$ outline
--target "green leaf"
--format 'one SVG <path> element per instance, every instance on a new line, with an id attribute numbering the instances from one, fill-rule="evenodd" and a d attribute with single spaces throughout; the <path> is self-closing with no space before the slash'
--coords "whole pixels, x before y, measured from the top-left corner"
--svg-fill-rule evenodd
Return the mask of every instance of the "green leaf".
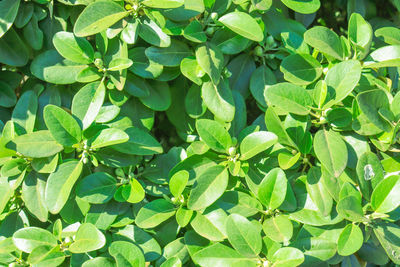
<path id="1" fill-rule="evenodd" d="M 333 200 L 329 192 L 325 187 L 323 183 L 322 175 L 320 169 L 316 167 L 311 167 L 307 175 L 307 181 L 306 186 L 308 194 L 309 192 L 310 197 L 317 207 L 320 212 L 321 212 L 323 216 L 328 216 L 331 212 Z"/>
<path id="2" fill-rule="evenodd" d="M 47 182 L 45 192 L 45 199 L 46 205 L 48 209 L 51 213 L 55 214 L 59 213 L 67 201 L 71 192 L 72 188 L 79 177 L 82 171 L 83 165 L 81 161 L 77 161 L 73 161 L 65 162 L 57 167 L 56 171 L 49 176 Z"/>
<path id="3" fill-rule="evenodd" d="M 377 29 L 375 32 L 375 36 L 379 38 L 380 36 L 387 44 L 394 45 L 400 45 L 400 29 L 399 29 L 395 27 L 384 27 Z"/>
<path id="4" fill-rule="evenodd" d="M 188 46 L 184 43 L 176 40 L 172 40 L 170 47 L 153 47 L 155 46 L 150 47 L 145 50 L 145 54 L 151 62 L 155 62 L 161 65 L 170 67 L 179 66 L 183 59 L 192 55 L 192 53 Z"/>
<path id="5" fill-rule="evenodd" d="M 53 43 L 59 54 L 63 56 L 63 57 L 76 63 L 89 64 L 93 63 L 94 59 L 94 51 L 90 43 L 84 38 L 80 37 L 76 37 L 73 33 L 61 31 L 56 33 L 53 37 Z"/>
<path id="6" fill-rule="evenodd" d="M 344 256 L 348 256 L 358 251 L 361 247 L 363 243 L 363 234 L 361 230 L 358 225 L 352 224 L 348 224 L 343 230 L 340 235 L 338 241 L 338 254 Z"/>
<path id="7" fill-rule="evenodd" d="M 143 200 L 145 196 L 145 192 L 142 186 L 135 178 L 131 178 L 129 185 L 124 185 L 122 191 L 122 195 L 127 202 L 132 203 L 137 203 Z"/>
<path id="8" fill-rule="evenodd" d="M 262 152 L 266 150 L 278 142 L 278 137 L 273 133 L 265 131 L 258 131 L 260 132 L 255 132 L 251 133 L 244 138 L 240 144 L 240 160 L 247 160 Z"/>
<path id="9" fill-rule="evenodd" d="M 147 18 L 145 19 L 140 20 L 140 28 L 139 35 L 143 40 L 152 45 L 158 46 L 161 47 L 169 47 L 171 44 L 171 38 L 167 34 L 163 32 L 159 25 L 152 20 Z"/>
<path id="10" fill-rule="evenodd" d="M 108 202 L 113 196 L 117 188 L 117 183 L 116 179 L 107 173 L 103 172 L 97 172 L 87 176 L 77 184 L 76 191 L 76 195 L 82 199 L 90 203 L 98 204 L 102 204 Z"/>
<path id="11" fill-rule="evenodd" d="M 227 130 L 219 123 L 215 121 L 206 119 L 200 119 L 196 121 L 196 128 L 198 133 L 200 137 L 209 147 L 217 152 L 222 153 L 227 153 L 231 146 L 232 142 L 231 138 Z"/>
<path id="12" fill-rule="evenodd" d="M 279 216 L 270 217 L 264 221 L 262 226 L 263 230 L 267 237 L 271 239 L 276 242 L 282 243 L 282 242 L 286 244 L 292 238 L 293 232 L 293 226 L 291 222 L 287 217 L 281 215 Z"/>
<path id="13" fill-rule="evenodd" d="M 145 54 L 146 48 L 142 47 L 136 47 L 131 49 L 130 48 L 128 56 L 133 62 L 132 66 L 128 69 L 132 72 L 140 77 L 149 79 L 150 78 L 156 78 L 160 76 L 163 71 L 163 66 L 149 59 Z M 128 83 L 130 79 L 128 74 Z M 135 80 L 131 79 L 133 83 Z"/>
<path id="14" fill-rule="evenodd" d="M 12 107 L 16 104 L 17 100 L 17 98 L 14 91 L 13 90 L 10 86 L 10 85 L 5 82 L 1 81 L 0 82 L 0 89 L 1 87 L 0 94 L 0 106 L 3 107 L 8 107 L 6 108 Z"/>
<path id="15" fill-rule="evenodd" d="M 284 247 L 279 249 L 274 253 L 273 257 L 274 267 L 289 267 L 301 265 L 304 261 L 304 256 L 303 252 L 296 248 L 290 247 Z"/>
<path id="16" fill-rule="evenodd" d="M 60 56 L 56 50 L 48 50 L 35 57 L 30 66 L 30 69 L 33 75 L 42 80 L 50 83 L 59 84 L 71 84 L 76 82 L 76 77 L 81 71 L 87 67 L 87 65 L 84 65 L 67 60 Z"/>
<path id="17" fill-rule="evenodd" d="M 228 122 L 232 121 L 234 119 L 235 111 L 235 105 L 232 92 L 229 86 L 228 81 L 222 79 L 217 86 L 212 82 L 207 82 L 203 83 L 201 90 L 202 100 L 203 98 L 204 103 L 207 107 L 215 116 L 221 120 Z"/>
<path id="18" fill-rule="evenodd" d="M 37 95 L 32 91 L 28 91 L 22 94 L 13 110 L 11 118 L 13 122 L 14 122 L 26 130 L 27 133 L 32 133 L 34 129 L 36 118 L 38 107 L 38 102 Z"/>
<path id="19" fill-rule="evenodd" d="M 129 139 L 129 135 L 122 130 L 115 128 L 105 128 L 96 133 L 93 137 L 88 140 L 88 145 L 89 143 L 90 148 L 95 149 L 101 148 L 103 147 L 110 146 L 127 142 Z"/>
<path id="20" fill-rule="evenodd" d="M 145 259 L 143 254 L 140 248 L 137 246 L 129 242 L 125 241 L 113 241 L 108 249 L 111 256 L 113 256 L 116 261 L 117 265 L 117 266 L 136 267 L 144 267 L 145 265 Z"/>
<path id="21" fill-rule="evenodd" d="M 321 163 L 327 170 L 330 174 L 338 178 L 344 170 L 347 164 L 348 156 L 347 148 L 345 143 L 341 137 L 337 132 L 324 130 L 319 130 L 316 134 L 314 138 L 314 150 L 316 155 L 318 159 Z"/>
<path id="22" fill-rule="evenodd" d="M 125 133 L 129 136 L 129 140 L 122 144 L 112 146 L 114 149 L 123 153 L 135 155 L 150 155 L 162 153 L 163 149 L 158 141 L 153 137 L 146 131 L 136 127 L 130 127 L 125 129 Z"/>
<path id="23" fill-rule="evenodd" d="M 351 43 L 359 54 L 359 59 L 363 59 L 368 53 L 372 42 L 373 35 L 373 31 L 371 26 L 368 22 L 364 20 L 363 16 L 357 13 L 352 13 L 349 20 L 349 25 L 348 30 L 349 28 L 348 36 L 349 34 L 349 39 Z"/>
<path id="24" fill-rule="evenodd" d="M 164 111 L 168 109 L 170 107 L 171 103 L 171 94 L 170 89 L 168 85 L 168 83 L 160 81 L 150 81 L 149 84 L 149 95 L 144 97 L 141 97 L 140 100 L 143 104 L 153 110 L 158 111 Z"/>
<path id="25" fill-rule="evenodd" d="M 37 227 L 29 227 L 20 229 L 14 233 L 12 238 L 15 246 L 20 250 L 27 253 L 30 253 L 36 248 L 43 245 L 48 245 L 54 247 L 57 245 L 57 241 L 55 237 L 48 231 Z"/>
<path id="26" fill-rule="evenodd" d="M 261 42 L 264 38 L 263 32 L 261 28 L 255 19 L 248 14 L 243 12 L 236 11 L 226 14 L 219 19 L 221 23 L 234 32 L 244 37 L 257 42 Z"/>
<path id="27" fill-rule="evenodd" d="M 22 193 L 21 197 L 25 204 L 27 209 L 41 221 L 45 223 L 48 219 L 48 212 L 45 201 L 45 192 L 46 182 L 43 176 L 39 175 L 34 172 L 30 172 L 25 178 L 22 187 Z"/>
<path id="28" fill-rule="evenodd" d="M 321 52 L 333 57 L 336 59 L 343 60 L 343 54 L 344 54 L 341 42 L 339 36 L 335 32 L 331 30 L 326 27 L 320 26 L 316 26 L 304 32 L 304 39 L 307 44 L 313 47 Z"/>
<path id="29" fill-rule="evenodd" d="M 65 255 L 64 252 L 61 252 L 59 247 L 55 247 L 47 245 L 42 245 L 40 246 L 35 248 L 31 253 L 28 258 L 28 262 L 35 266 L 57 266 L 63 263 L 65 259 Z"/>
<path id="30" fill-rule="evenodd" d="M 393 210 L 397 208 L 400 204 L 400 176 L 396 175 L 393 175 L 381 181 L 376 187 L 372 193 L 371 198 L 371 205 L 374 210 L 379 213 L 388 213 Z"/>
<path id="31" fill-rule="evenodd" d="M 334 105 L 340 103 L 344 99 L 351 93 L 358 83 L 360 79 L 361 75 L 361 66 L 359 61 L 353 60 L 349 60 L 337 64 L 329 70 L 325 79 L 327 87 L 328 93 L 327 101 L 322 108 L 326 109 Z"/>
<path id="32" fill-rule="evenodd" d="M 228 215 L 221 209 L 213 207 L 209 207 L 211 208 L 207 209 L 202 213 L 196 212 L 194 217 L 191 221 L 190 224 L 196 232 L 198 234 L 212 241 L 222 241 L 227 238 L 226 233 L 226 222 Z"/>
<path id="33" fill-rule="evenodd" d="M 187 206 L 189 209 L 196 210 L 200 210 L 209 206 L 215 202 L 222 195 L 226 189 L 228 184 L 229 175 L 226 167 L 219 165 L 215 165 L 217 166 L 210 167 L 199 176 L 196 179 L 195 185 L 191 190 Z"/>
<path id="34" fill-rule="evenodd" d="M 279 83 L 271 86 L 267 88 L 264 92 L 265 99 L 268 104 L 277 107 L 281 110 L 291 113 L 299 115 L 307 115 L 310 111 L 311 107 L 313 103 L 312 99 L 308 93 L 305 89 L 299 86 L 289 83 Z"/>
<path id="35" fill-rule="evenodd" d="M 356 168 L 358 180 L 359 185 L 364 198 L 369 199 L 371 195 L 372 189 L 376 187 L 384 178 L 384 171 L 378 157 L 374 153 L 370 152 L 364 152 L 359 158 Z"/>
<path id="36" fill-rule="evenodd" d="M 399 253 L 400 255 L 400 243 L 398 239 L 400 235 L 400 229 L 398 225 L 391 223 L 381 223 L 374 225 L 373 230 L 376 236 L 386 253 L 389 258 L 396 264 L 400 264 Z"/>
<path id="37" fill-rule="evenodd" d="M 228 218 L 226 222 L 227 235 L 229 241 L 236 250 L 241 254 L 245 256 L 252 257 L 256 256 L 260 253 L 262 246 L 262 241 L 260 233 L 260 228 L 256 227 L 253 223 L 249 221 L 244 217 L 240 215 L 236 214 L 231 214 Z"/>
<path id="38" fill-rule="evenodd" d="M 48 105 L 44 108 L 43 115 L 45 123 L 51 134 L 58 143 L 64 146 L 69 147 L 79 143 L 82 139 L 82 134 L 81 129 L 77 121 L 67 112 L 61 108 L 54 105 Z"/>
<path id="39" fill-rule="evenodd" d="M 122 6 L 112 1 L 104 0 L 100 0 L 102 1 L 97 1 L 87 6 L 79 16 L 74 25 L 74 34 L 79 37 L 83 37 L 96 34 L 105 30 L 129 14 Z"/>
<path id="40" fill-rule="evenodd" d="M 371 53 L 367 59 L 370 57 L 375 62 L 369 61 L 365 62 L 364 66 L 368 68 L 376 68 L 391 67 L 395 67 L 400 66 L 400 45 L 392 45 L 388 46 L 385 46 L 377 49 Z"/>
<path id="41" fill-rule="evenodd" d="M 207 37 L 204 31 L 203 32 L 203 27 L 201 23 L 199 21 L 195 20 L 193 20 L 186 26 L 184 30 L 184 34 L 183 34 L 185 38 L 193 42 L 202 43 L 207 41 Z"/>
<path id="42" fill-rule="evenodd" d="M 275 168 L 268 172 L 268 173 L 263 179 L 260 184 L 258 192 L 258 198 L 261 202 L 263 204 L 267 207 L 267 209 L 273 210 L 278 208 L 283 202 L 285 200 L 287 187 L 287 181 L 285 173 L 279 168 Z"/>
<path id="43" fill-rule="evenodd" d="M 163 199 L 157 199 L 142 207 L 139 211 L 136 217 L 135 222 L 140 228 L 153 228 L 157 226 L 171 217 L 175 214 L 175 209 L 174 205 L 167 201 Z"/>
<path id="44" fill-rule="evenodd" d="M 193 260 L 201 266 L 217 266 L 222 267 L 237 266 L 256 267 L 256 260 L 253 260 L 241 255 L 235 250 L 227 246 L 220 243 L 216 243 L 212 245 L 202 249 L 197 252 L 192 256 Z"/>
<path id="45" fill-rule="evenodd" d="M 116 265 L 115 261 L 113 259 L 106 257 L 96 257 L 94 258 L 93 258 L 84 262 L 82 266 L 83 267 L 94 267 L 98 266 L 107 267 L 115 267 Z"/>
<path id="46" fill-rule="evenodd" d="M 282 4 L 283 3 L 288 7 L 293 10 L 302 14 L 310 14 L 316 12 L 320 7 L 320 0 L 303 1 L 301 0 L 282 0 Z"/>
<path id="47" fill-rule="evenodd" d="M 362 211 L 361 201 L 358 197 L 351 195 L 339 200 L 337 205 L 336 208 L 339 215 L 348 220 L 354 222 L 362 222 L 366 221 L 363 210 Z"/>
<path id="48" fill-rule="evenodd" d="M 166 9 L 171 8 L 177 8 L 183 5 L 184 4 L 184 0 L 145 0 L 140 3 L 142 4 L 149 7 L 154 8 L 162 8 Z"/>
<path id="49" fill-rule="evenodd" d="M 16 137 L 12 142 L 14 142 L 16 146 L 16 151 L 27 157 L 36 158 L 50 157 L 59 152 L 63 150 L 63 146 L 57 143 L 56 141 L 48 130 L 42 130 Z"/>
<path id="50" fill-rule="evenodd" d="M 287 57 L 285 57 L 281 64 L 280 69 L 283 72 L 285 80 L 294 84 L 299 85 L 307 85 L 313 82 L 321 76 L 322 72 L 322 67 L 320 63 L 316 59 L 311 56 L 307 54 L 294 54 Z"/>
<path id="51" fill-rule="evenodd" d="M 5 0 L 0 3 L 0 38 L 10 29 L 13 23 L 17 16 L 19 7 L 20 5 L 20 0 Z"/>
<path id="52" fill-rule="evenodd" d="M 205 44 L 201 45 L 197 48 L 195 53 L 197 62 L 200 66 L 210 77 L 212 82 L 217 85 L 219 82 L 224 65 L 224 57 L 220 49 L 212 43 L 208 42 Z"/>
<path id="53" fill-rule="evenodd" d="M 113 58 L 109 64 L 107 70 L 110 71 L 120 71 L 126 69 L 128 69 L 133 63 L 133 61 L 128 58 Z"/>
<path id="54" fill-rule="evenodd" d="M 0 38 L 0 62 L 12 66 L 18 66 L 18 67 L 26 65 L 29 59 L 29 52 L 28 48 L 18 34 L 13 28 L 10 28 L 3 37 Z"/>
<path id="55" fill-rule="evenodd" d="M 75 235 L 74 242 L 69 246 L 69 250 L 73 253 L 84 253 L 100 249 L 105 245 L 106 239 L 102 232 L 97 229 L 93 224 L 89 223 L 85 223 L 80 225 Z"/>
<path id="56" fill-rule="evenodd" d="M 365 91 L 357 95 L 357 101 L 361 110 L 370 121 L 380 129 L 389 133 L 392 129 L 392 125 L 381 115 L 381 110 L 384 109 L 390 110 L 390 106 L 389 101 L 387 94 L 383 90 L 379 89 L 375 89 L 371 90 Z"/>
<path id="57" fill-rule="evenodd" d="M 173 174 L 169 181 L 169 188 L 171 193 L 175 198 L 179 198 L 183 192 L 188 182 L 189 178 L 189 173 L 185 170 L 181 170 Z"/>
<path id="58" fill-rule="evenodd" d="M 82 87 L 75 95 L 73 99 L 72 104 L 71 110 L 73 115 L 77 117 L 81 121 L 82 129 L 84 130 L 90 126 L 93 122 L 99 113 L 104 101 L 106 88 L 102 82 L 93 82 Z"/>
<path id="59" fill-rule="evenodd" d="M 6 179 L 0 179 L 0 212 L 3 212 L 6 206 L 9 202 L 10 198 L 13 196 L 14 192 L 14 191 L 11 187 Z"/>

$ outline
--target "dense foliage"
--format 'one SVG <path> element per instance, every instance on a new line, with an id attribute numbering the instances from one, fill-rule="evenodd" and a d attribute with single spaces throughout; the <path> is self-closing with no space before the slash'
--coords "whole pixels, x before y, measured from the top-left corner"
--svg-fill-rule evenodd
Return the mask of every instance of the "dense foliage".
<path id="1" fill-rule="evenodd" d="M 345 0 L 327 1 L 307 0 L 0 0 L 0 262 L 2 266 L 150 266 L 171 267 L 186 266 L 223 267 L 280 266 L 363 266 L 400 264 L 400 105 L 399 76 L 400 58 L 399 1 Z"/>

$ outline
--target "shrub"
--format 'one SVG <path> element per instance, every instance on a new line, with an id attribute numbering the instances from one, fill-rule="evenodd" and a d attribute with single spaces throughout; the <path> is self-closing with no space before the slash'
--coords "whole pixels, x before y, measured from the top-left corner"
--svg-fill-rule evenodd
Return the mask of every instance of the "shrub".
<path id="1" fill-rule="evenodd" d="M 0 5 L 0 261 L 2 266 L 161 266 L 218 266 L 363 266 L 400 264 L 400 149 L 398 136 L 400 113 L 399 73 L 400 61 L 400 32 L 397 27 L 400 2 L 396 0 L 377 5 L 371 0 L 304 1 L 291 0 L 1 0 Z"/>

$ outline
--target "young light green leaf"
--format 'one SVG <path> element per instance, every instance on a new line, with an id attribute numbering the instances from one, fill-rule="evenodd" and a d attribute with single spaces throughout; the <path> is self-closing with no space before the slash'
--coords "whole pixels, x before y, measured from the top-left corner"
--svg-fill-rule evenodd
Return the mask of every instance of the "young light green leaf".
<path id="1" fill-rule="evenodd" d="M 299 86 L 289 83 L 279 83 L 271 86 L 265 89 L 264 94 L 266 102 L 269 104 L 287 112 L 299 115 L 307 115 L 310 111 L 313 101 L 307 91 L 303 88 Z"/>
<path id="2" fill-rule="evenodd" d="M 71 110 L 73 115 L 77 117 L 81 122 L 83 131 L 90 126 L 97 116 L 103 104 L 106 90 L 103 82 L 93 82 L 82 87 L 75 95 L 73 99 L 72 104 Z"/>
<path id="3" fill-rule="evenodd" d="M 76 231 L 74 242 L 69 246 L 69 250 L 73 253 L 84 253 L 100 249 L 105 245 L 106 239 L 102 232 L 97 229 L 93 224 L 89 223 L 85 223 L 80 225 L 77 232 Z"/>
<path id="4" fill-rule="evenodd" d="M 338 133 L 331 130 L 329 131 L 325 130 L 321 130 L 316 133 L 314 140 L 314 150 L 317 157 L 321 164 L 326 168 L 328 172 L 338 178 L 344 170 L 347 164 L 348 156 L 346 144 Z"/>
<path id="5" fill-rule="evenodd" d="M 82 139 L 82 134 L 81 129 L 77 121 L 67 112 L 61 108 L 54 105 L 48 105 L 44 108 L 43 115 L 45 123 L 51 134 L 58 143 L 64 146 L 69 147 L 79 143 Z"/>
<path id="6" fill-rule="evenodd" d="M 372 193 L 371 198 L 371 205 L 374 210 L 379 213 L 388 213 L 393 210 L 397 208 L 400 204 L 400 176 L 396 175 L 393 175 L 383 180 L 377 185 Z"/>
<path id="7" fill-rule="evenodd" d="M 341 42 L 339 36 L 335 32 L 331 30 L 326 27 L 320 26 L 316 26 L 304 32 L 304 39 L 306 43 L 313 47 L 321 52 L 340 60 L 343 60 L 343 50 Z"/>
<path id="8" fill-rule="evenodd" d="M 371 26 L 368 22 L 364 20 L 363 16 L 357 13 L 352 13 L 349 20 L 349 24 L 348 31 L 349 39 L 357 52 L 358 52 L 358 59 L 362 59 L 368 54 L 372 41 L 373 35 L 373 31 Z"/>
<path id="9" fill-rule="evenodd" d="M 201 266 L 234 266 L 234 265 L 238 266 L 255 267 L 256 265 L 256 260 L 250 259 L 247 257 L 240 254 L 235 250 L 227 246 L 220 243 L 216 243 L 212 245 L 204 248 L 200 250 L 193 255 L 193 260 Z"/>
<path id="10" fill-rule="evenodd" d="M 157 226 L 171 217 L 175 214 L 175 208 L 173 204 L 163 199 L 157 199 L 142 207 L 139 211 L 136 217 L 135 222 L 140 228 L 153 228 Z"/>
<path id="11" fill-rule="evenodd" d="M 205 44 L 201 45 L 197 48 L 195 53 L 196 55 L 196 59 L 201 68 L 208 74 L 214 84 L 217 85 L 219 82 L 222 70 L 224 66 L 224 57 L 220 49 L 212 43 L 208 42 Z"/>
<path id="12" fill-rule="evenodd" d="M 352 224 L 348 224 L 343 230 L 340 235 L 338 241 L 338 254 L 343 256 L 347 256 L 352 254 L 358 251 L 361 247 L 363 243 L 363 234 L 361 230 L 358 225 Z"/>
<path id="13" fill-rule="evenodd" d="M 149 7 L 156 8 L 161 8 L 166 9 L 173 8 L 177 8 L 183 5 L 184 4 L 184 0 L 145 0 L 140 3 L 142 4 Z"/>
<path id="14" fill-rule="evenodd" d="M 18 249 L 27 253 L 30 253 L 36 248 L 43 245 L 48 245 L 54 247 L 57 245 L 57 241 L 55 237 L 48 231 L 37 227 L 28 227 L 17 230 L 14 234 L 12 238 L 14 244 Z"/>
<path id="15" fill-rule="evenodd" d="M 90 148 L 95 149 L 101 148 L 103 147 L 110 146 L 127 142 L 129 139 L 129 135 L 122 130 L 115 128 L 106 128 L 101 130 L 98 133 L 88 140 L 88 145 L 89 143 Z"/>
<path id="16" fill-rule="evenodd" d="M 260 228 L 257 227 L 251 222 L 244 217 L 240 215 L 236 214 L 231 214 L 228 218 L 226 222 L 227 235 L 229 241 L 236 250 L 241 254 L 245 256 L 252 257 L 256 256 L 260 253 L 262 246 L 262 241 L 260 233 Z"/>
<path id="17" fill-rule="evenodd" d="M 226 167 L 220 165 L 216 165 L 208 168 L 207 170 L 203 172 L 200 176 L 196 178 L 196 182 L 190 193 L 190 194 L 187 206 L 189 209 L 196 210 L 200 210 L 205 208 L 209 206 L 215 202 L 224 192 L 228 184 L 229 175 Z"/>
<path id="18" fill-rule="evenodd" d="M 122 6 L 112 1 L 104 0 L 100 0 L 102 1 L 97 1 L 87 6 L 79 16 L 74 26 L 74 31 L 75 35 L 79 37 L 83 37 L 96 34 L 105 30 L 129 14 Z"/>
<path id="19" fill-rule="evenodd" d="M 172 176 L 169 181 L 169 188 L 171 193 L 175 198 L 179 198 L 183 192 L 187 184 L 189 179 L 189 175 L 188 171 L 184 170 L 181 170 L 172 175 Z"/>
<path id="20" fill-rule="evenodd" d="M 263 32 L 261 28 L 255 19 L 248 14 L 243 12 L 236 11 L 226 14 L 219 19 L 219 21 L 231 30 L 236 33 L 244 37 L 257 42 L 261 42 L 264 38 Z"/>
<path id="21" fill-rule="evenodd" d="M 22 185 L 22 193 L 21 197 L 25 204 L 27 209 L 41 221 L 45 223 L 48 219 L 48 212 L 45 201 L 45 192 L 46 182 L 43 176 L 36 173 L 32 171 L 26 176 Z"/>
<path id="22" fill-rule="evenodd" d="M 344 99 L 351 93 L 358 83 L 360 79 L 361 75 L 361 66 L 359 61 L 355 60 L 349 60 L 337 64 L 332 67 L 328 72 L 325 79 L 326 84 L 329 95 L 331 95 L 326 101 L 326 102 L 322 108 L 326 109 L 334 105 L 340 103 Z"/>
<path id="23" fill-rule="evenodd" d="M 303 1 L 299 0 L 282 0 L 282 4 L 283 3 L 288 7 L 293 10 L 302 14 L 311 14 L 317 11 L 320 7 L 320 0 Z"/>
<path id="24" fill-rule="evenodd" d="M 262 225 L 264 233 L 266 234 L 266 236 L 276 242 L 282 243 L 288 243 L 291 238 L 292 238 L 293 232 L 293 226 L 291 222 L 287 217 L 283 216 L 274 216 L 276 217 L 271 217 L 265 220 Z"/>
<path id="25" fill-rule="evenodd" d="M 275 168 L 268 172 L 268 173 L 263 179 L 260 184 L 258 192 L 258 198 L 261 202 L 263 204 L 269 209 L 273 210 L 278 208 L 283 202 L 285 200 L 287 187 L 287 179 L 285 173 L 279 168 Z"/>
<path id="26" fill-rule="evenodd" d="M 247 160 L 262 152 L 266 150 L 278 142 L 278 138 L 274 133 L 265 131 L 258 131 L 260 132 L 255 132 L 251 133 L 244 138 L 240 144 L 240 160 Z"/>
<path id="27" fill-rule="evenodd" d="M 16 137 L 12 142 L 16 144 L 16 151 L 27 157 L 36 158 L 50 157 L 59 152 L 63 150 L 63 146 L 56 141 L 48 130 L 42 130 Z"/>
<path id="28" fill-rule="evenodd" d="M 79 177 L 82 171 L 83 166 L 82 161 L 68 161 L 58 166 L 57 170 L 49 176 L 46 184 L 45 195 L 45 199 L 46 205 L 48 209 L 51 213 L 55 214 L 59 213 L 67 201 L 71 192 L 72 188 Z"/>
<path id="29" fill-rule="evenodd" d="M 136 245 L 130 242 L 124 241 L 115 241 L 113 242 L 112 242 L 108 249 L 111 256 L 113 256 L 116 261 L 117 265 L 117 266 L 136 267 L 144 267 L 145 265 L 145 259 L 143 254 L 140 248 Z"/>
<path id="30" fill-rule="evenodd" d="M 282 247 L 284 248 L 280 248 L 273 254 L 273 258 L 272 258 L 274 262 L 273 266 L 276 267 L 287 267 L 298 266 L 302 264 L 304 262 L 305 258 L 303 252 L 296 248 L 290 247 Z"/>
<path id="31" fill-rule="evenodd" d="M 231 137 L 226 129 L 219 123 L 215 121 L 206 119 L 200 119 L 196 121 L 196 128 L 198 133 L 200 137 L 209 147 L 217 152 L 222 153 L 227 153 L 232 143 Z"/>
<path id="32" fill-rule="evenodd" d="M 80 37 L 76 37 L 73 33 L 61 31 L 56 33 L 53 37 L 53 43 L 59 54 L 63 56 L 63 57 L 76 63 L 89 64 L 93 63 L 94 59 L 94 51 L 90 43 L 84 38 Z"/>
<path id="33" fill-rule="evenodd" d="M 229 84 L 227 80 L 221 80 L 217 86 L 212 82 L 207 82 L 203 83 L 201 90 L 202 100 L 203 98 L 204 103 L 211 112 L 218 118 L 224 121 L 229 122 L 234 119 L 235 111 L 235 105 L 232 92 L 230 88 L 229 89 Z"/>

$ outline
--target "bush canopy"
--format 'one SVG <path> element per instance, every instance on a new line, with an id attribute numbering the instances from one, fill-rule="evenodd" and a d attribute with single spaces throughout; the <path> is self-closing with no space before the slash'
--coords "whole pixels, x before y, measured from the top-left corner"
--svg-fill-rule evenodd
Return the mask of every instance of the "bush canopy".
<path id="1" fill-rule="evenodd" d="M 169 267 L 189 266 L 218 267 L 371 266 L 400 264 L 400 103 L 399 80 L 400 54 L 399 1 L 344 0 L 0 0 L 0 266 Z"/>

